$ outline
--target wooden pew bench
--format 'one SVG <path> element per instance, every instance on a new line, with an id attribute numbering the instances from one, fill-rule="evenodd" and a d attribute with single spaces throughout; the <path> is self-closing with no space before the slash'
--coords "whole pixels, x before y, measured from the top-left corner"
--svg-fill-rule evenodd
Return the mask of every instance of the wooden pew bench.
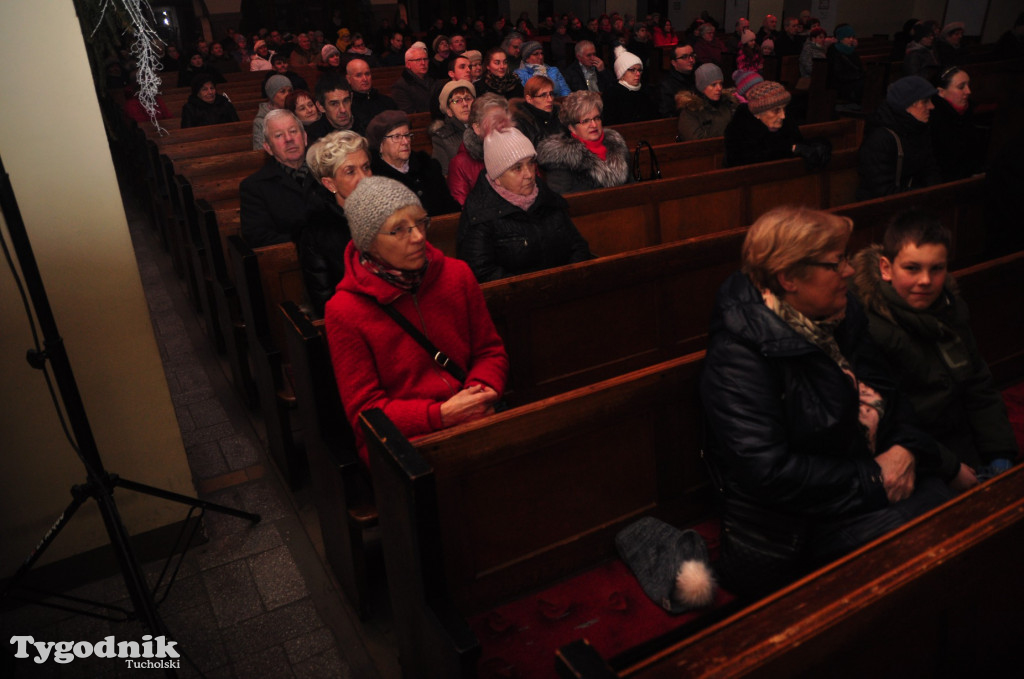
<path id="1" fill-rule="evenodd" d="M 537 668 L 550 668 L 538 644 L 562 633 L 599 635 L 628 650 L 633 626 L 601 628 L 613 615 L 605 589 L 560 582 L 563 577 L 605 565 L 615 555 L 611 537 L 625 525 L 642 515 L 654 514 L 676 525 L 689 525 L 710 515 L 710 496 L 700 464 L 700 418 L 696 396 L 701 354 L 691 354 L 471 423 L 407 441 L 379 411 L 369 411 L 361 417 L 368 444 L 401 662 L 409 676 L 472 676 L 490 665 L 524 676 L 535 676 Z M 1019 279 L 1024 272 L 1024 252 L 986 265 L 1002 274 L 986 278 L 975 269 L 959 274 L 974 295 L 998 296 L 1004 274 Z M 986 332 L 1001 334 L 1020 328 L 1021 320 L 1003 309 L 981 323 Z M 1024 309 L 1024 286 L 1018 286 L 1009 303 Z M 651 602 L 619 596 L 623 610 Z M 508 636 L 517 634 L 527 650 L 513 651 Z M 1019 334 L 1008 351 L 1019 357 L 1024 346 Z M 602 601 L 588 601 L 579 590 L 603 593 Z M 565 620 L 557 634 L 539 628 L 559 625 L 550 618 Z M 1024 529 L 1024 500 L 1014 519 Z M 605 568 L 596 581 L 615 575 Z M 682 624 L 661 613 L 667 624 Z M 934 554 L 926 544 L 923 559 Z"/>

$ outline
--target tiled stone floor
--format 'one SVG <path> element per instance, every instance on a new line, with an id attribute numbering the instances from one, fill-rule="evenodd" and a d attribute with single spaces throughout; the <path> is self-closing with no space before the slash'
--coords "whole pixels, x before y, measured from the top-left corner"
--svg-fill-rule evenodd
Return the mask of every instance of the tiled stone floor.
<path id="1" fill-rule="evenodd" d="M 223 366 L 203 333 L 144 211 L 127 195 L 126 211 L 155 332 L 198 496 L 203 499 L 261 514 L 260 524 L 212 512 L 206 515 L 207 542 L 192 549 L 184 559 L 175 584 L 159 610 L 173 638 L 195 665 L 182 661 L 179 676 L 286 678 L 364 678 L 397 676 L 397 665 L 387 644 L 386 623 L 361 627 L 324 565 L 316 546 L 321 539 L 307 492 L 289 493 L 278 477 L 261 441 L 260 424 L 241 404 L 226 379 Z M 39 640 L 99 640 L 111 633 L 119 640 L 138 639 L 146 632 L 136 622 L 111 622 L 37 606 L 26 606 L 3 613 L 0 629 L 4 639 L 29 633 Z M 0 675 L 20 677 L 121 677 L 163 674 L 159 669 L 128 669 L 123 661 L 93 658 L 62 664 L 10 659 L 10 649 L 0 665 Z M 74 595 L 131 607 L 119 574 L 79 587 Z M 154 580 L 163 562 L 143 566 Z"/>

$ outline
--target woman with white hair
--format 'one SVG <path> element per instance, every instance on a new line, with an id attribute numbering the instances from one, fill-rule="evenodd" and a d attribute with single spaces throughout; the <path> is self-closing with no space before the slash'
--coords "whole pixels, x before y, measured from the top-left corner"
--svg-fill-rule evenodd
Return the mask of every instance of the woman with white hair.
<path id="1" fill-rule="evenodd" d="M 480 287 L 464 262 L 447 257 L 427 241 L 430 219 L 416 195 L 401 183 L 384 177 L 365 177 L 344 203 L 352 238 L 345 251 L 345 275 L 325 310 L 325 328 L 341 401 L 355 434 L 359 454 L 364 463 L 369 459 L 357 416 L 370 408 L 381 408 L 403 435 L 411 438 L 492 414 L 505 388 L 508 372 L 508 356 L 488 312 Z M 428 352 L 421 338 L 437 350 Z"/>
<path id="2" fill-rule="evenodd" d="M 601 118 L 605 125 L 615 125 L 654 119 L 658 117 L 658 112 L 649 90 L 642 85 L 643 66 L 640 58 L 621 47 L 615 47 L 616 57 L 614 64 L 614 70 L 617 80 L 604 94 L 604 111 Z"/>
<path id="3" fill-rule="evenodd" d="M 351 238 L 347 218 L 344 211 L 346 200 L 362 180 L 372 175 L 368 146 L 365 138 L 352 131 L 337 131 L 324 136 L 308 149 L 306 159 L 312 175 L 331 196 L 323 201 L 328 207 L 328 218 L 306 225 L 301 232 L 298 248 L 307 295 L 316 317 L 322 317 L 326 303 L 333 295 L 345 272 L 345 250 Z"/>
<path id="4" fill-rule="evenodd" d="M 537 177 L 536 151 L 528 139 L 505 119 L 497 119 L 484 135 L 484 169 L 468 197 L 461 215 L 457 238 L 458 258 L 465 260 L 480 283 L 520 274 L 587 260 L 593 257 L 586 242 L 569 219 L 567 202 Z"/>

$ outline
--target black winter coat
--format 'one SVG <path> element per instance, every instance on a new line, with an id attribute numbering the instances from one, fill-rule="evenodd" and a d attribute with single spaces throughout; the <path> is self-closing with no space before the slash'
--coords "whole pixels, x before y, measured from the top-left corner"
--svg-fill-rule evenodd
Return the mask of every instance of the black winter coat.
<path id="1" fill-rule="evenodd" d="M 559 67 L 567 84 L 572 91 L 579 91 L 588 90 L 586 78 L 578 61 L 573 61 L 570 65 L 564 68 Z M 603 70 L 596 72 L 597 86 L 599 92 L 605 92 L 616 82 L 613 71 L 606 66 Z"/>
<path id="2" fill-rule="evenodd" d="M 235 107 L 225 95 L 218 93 L 213 103 L 207 103 L 203 101 L 196 95 L 190 95 L 182 110 L 180 126 L 182 129 L 186 128 L 240 121 Z"/>
<path id="3" fill-rule="evenodd" d="M 658 112 L 661 117 L 670 117 L 676 114 L 679 110 L 676 104 L 676 93 L 685 90 L 696 93 L 695 76 L 694 72 L 680 73 L 673 68 L 664 75 L 659 86 L 659 103 Z"/>
<path id="4" fill-rule="evenodd" d="M 827 49 L 826 57 L 828 64 L 828 88 L 837 90 L 837 98 L 840 103 L 851 103 L 860 104 L 863 98 L 865 71 L 859 56 L 855 53 L 845 54 L 836 49 L 836 45 L 832 45 Z"/>
<path id="5" fill-rule="evenodd" d="M 373 174 L 388 177 L 402 183 L 417 195 L 428 215 L 433 216 L 458 212 L 460 208 L 458 203 L 452 198 L 439 162 L 423 151 L 412 151 L 409 161 L 409 171 L 403 174 L 383 160 L 378 151 L 372 151 L 371 165 Z"/>
<path id="6" fill-rule="evenodd" d="M 916 456 L 919 469 L 938 469 L 938 448 L 932 439 L 909 423 L 911 414 L 899 398 L 890 369 L 871 340 L 865 313 L 853 295 L 849 295 L 846 316 L 835 331 L 836 342 L 858 378 L 878 391 L 887 404 L 877 431 L 876 453 L 869 449 L 859 423 L 859 394 L 852 381 L 827 354 L 793 330 L 763 303 L 762 296 L 745 274 L 735 273 L 721 286 L 716 301 L 700 390 L 708 425 L 705 453 L 712 475 L 724 498 L 721 571 L 742 589 L 755 590 L 779 584 L 815 564 L 810 562 L 815 531 L 839 518 L 865 514 L 888 506 L 880 468 L 873 457 L 899 443 Z"/>
<path id="7" fill-rule="evenodd" d="M 311 175 L 306 177 L 301 184 L 295 181 L 276 160 L 269 159 L 265 166 L 242 181 L 239 188 L 240 198 L 240 223 L 241 235 L 248 245 L 253 248 L 289 242 L 298 242 L 302 231 L 305 227 L 327 218 L 328 212 L 317 182 Z"/>
<path id="8" fill-rule="evenodd" d="M 865 200 L 940 183 L 939 169 L 933 152 L 931 135 L 927 124 L 919 121 L 905 111 L 896 111 L 884 100 L 868 121 L 858 156 L 858 170 L 860 182 L 856 195 L 857 200 Z M 903 152 L 901 176 L 897 179 L 898 149 L 896 140 L 888 130 L 895 132 L 899 137 Z"/>
<path id="9" fill-rule="evenodd" d="M 793 119 L 787 116 L 780 130 L 773 132 L 763 123 L 751 114 L 747 104 L 740 104 L 724 132 L 725 150 L 724 167 L 733 167 L 757 163 L 781 160 L 795 157 L 792 146 L 803 141 L 803 137 Z"/>
<path id="10" fill-rule="evenodd" d="M 345 250 L 352 236 L 342 208 L 333 201 L 333 196 L 323 196 L 324 201 L 328 201 L 325 218 L 303 229 L 300 236 L 298 249 L 305 287 L 311 305 L 317 318 L 323 318 L 325 305 L 333 295 L 345 272 Z"/>
<path id="11" fill-rule="evenodd" d="M 962 114 L 957 112 L 948 101 L 937 94 L 932 97 L 935 108 L 931 113 L 928 125 L 932 141 L 932 147 L 942 180 L 944 182 L 962 179 L 983 171 L 987 153 L 988 137 L 975 122 L 973 111 L 973 104 L 969 104 L 967 110 Z"/>
<path id="12" fill-rule="evenodd" d="M 378 92 L 375 88 L 371 88 L 367 93 L 351 92 L 352 99 L 351 110 L 353 120 L 352 129 L 364 136 L 368 123 L 378 114 L 386 110 L 397 110 L 398 106 L 392 98 Z"/>
<path id="13" fill-rule="evenodd" d="M 457 255 L 468 263 L 478 281 L 483 282 L 583 261 L 593 258 L 587 243 L 577 230 L 568 215 L 568 205 L 563 198 L 549 189 L 542 179 L 538 179 L 539 193 L 534 203 L 526 212 L 507 201 L 496 192 L 483 170 L 467 199 L 460 220 L 457 238 Z"/>
<path id="14" fill-rule="evenodd" d="M 544 138 L 564 133 L 566 129 L 559 120 L 559 107 L 555 105 L 550 113 L 538 109 L 525 101 L 516 99 L 510 102 L 510 109 L 515 126 L 525 135 L 535 147 Z"/>
<path id="15" fill-rule="evenodd" d="M 651 120 L 659 117 L 656 105 L 651 99 L 649 88 L 645 86 L 636 91 L 630 90 L 617 81 L 603 95 L 604 106 L 602 114 L 603 123 L 607 126 Z"/>

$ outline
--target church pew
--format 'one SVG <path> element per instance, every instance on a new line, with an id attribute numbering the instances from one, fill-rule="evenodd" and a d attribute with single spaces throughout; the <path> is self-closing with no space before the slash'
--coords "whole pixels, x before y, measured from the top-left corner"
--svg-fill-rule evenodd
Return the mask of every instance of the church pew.
<path id="1" fill-rule="evenodd" d="M 557 656 L 558 675 L 583 679 L 746 676 L 828 677 L 899 676 L 1002 676 L 1019 662 L 1016 640 L 1019 601 L 1024 600 L 1024 581 L 1004 577 L 1003 568 L 1024 558 L 1024 470 L 1019 466 L 998 477 L 698 633 L 670 645 L 660 644 L 605 661 L 593 647 L 579 641 L 561 648 Z"/>
<path id="2" fill-rule="evenodd" d="M 651 512 L 678 526 L 698 521 L 710 515 L 709 492 L 700 464 L 700 419 L 695 395 L 701 355 L 691 354 L 468 424 L 407 441 L 378 410 L 363 414 L 362 422 L 367 438 L 401 661 L 408 675 L 470 676 L 479 652 L 466 619 L 477 620 L 498 602 L 515 598 L 614 556 L 611 538 L 622 525 Z M 985 279 L 974 270 L 960 274 L 977 295 L 998 296 L 1004 283 L 999 276 Z M 981 322 L 984 332 L 1001 335 L 1020 327 L 1020 321 L 1000 308 Z M 1019 280 L 1024 270 L 1024 252 L 1014 259 L 990 262 L 987 267 Z M 1017 286 L 1013 302 L 1024 301 L 1024 286 Z M 1007 350 L 1021 354 L 1020 334 Z"/>
<path id="3" fill-rule="evenodd" d="M 260 409 L 266 429 L 268 449 L 272 458 L 290 487 L 297 488 L 307 476 L 305 460 L 298 453 L 293 435 L 291 416 L 295 401 L 291 385 L 285 374 L 283 325 L 279 322 L 277 308 L 286 299 L 303 299 L 303 283 L 295 247 L 292 243 L 252 249 L 237 235 L 228 238 L 229 251 L 245 325 L 248 353 L 255 378 Z M 274 314 L 273 322 L 269 321 L 272 309 Z"/>

